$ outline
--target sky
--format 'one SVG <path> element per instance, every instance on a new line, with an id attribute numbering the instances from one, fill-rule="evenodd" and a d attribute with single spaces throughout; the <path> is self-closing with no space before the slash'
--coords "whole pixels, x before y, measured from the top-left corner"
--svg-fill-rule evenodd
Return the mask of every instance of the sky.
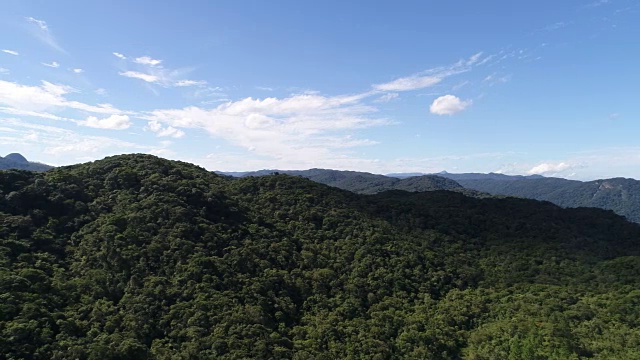
<path id="1" fill-rule="evenodd" d="M 327 168 L 377 173 L 494 172 L 509 174 L 537 174 L 583 180 L 617 177 L 640 178 L 640 36 L 640 2 L 636 0 L 496 1 L 399 1 L 199 0 L 134 1 L 4 0 L 0 6 L 0 156 L 17 151 L 30 160 L 58 166 L 90 161 L 121 153 L 144 153 L 194 163 L 215 171 Z"/>

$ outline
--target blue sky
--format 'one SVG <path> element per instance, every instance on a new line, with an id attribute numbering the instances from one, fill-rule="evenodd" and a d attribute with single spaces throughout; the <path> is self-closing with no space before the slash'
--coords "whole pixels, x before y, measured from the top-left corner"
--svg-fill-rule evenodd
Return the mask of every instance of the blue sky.
<path id="1" fill-rule="evenodd" d="M 640 72 L 637 65 L 640 54 L 640 3 L 634 0 L 517 1 L 246 1 L 36 1 L 4 0 L 0 12 L 0 155 L 18 151 L 30 159 L 55 165 L 73 164 L 123 153 L 145 153 L 192 162 L 212 170 L 303 169 L 317 167 L 386 173 L 397 172 L 501 172 L 509 174 L 539 174 L 579 179 L 591 179 L 622 176 L 640 178 Z"/>

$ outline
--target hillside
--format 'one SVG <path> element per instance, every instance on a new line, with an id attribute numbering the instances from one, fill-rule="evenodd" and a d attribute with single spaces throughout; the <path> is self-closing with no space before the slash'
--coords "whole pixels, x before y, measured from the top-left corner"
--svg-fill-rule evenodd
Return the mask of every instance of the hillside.
<path id="1" fill-rule="evenodd" d="M 529 178 L 505 180 L 487 179 L 462 179 L 453 177 L 462 185 L 467 188 L 496 195 L 506 195 L 548 201 L 563 207 L 594 207 L 611 210 L 635 222 L 640 222 L 640 181 L 632 179 L 620 178 L 607 179 L 585 182 L 556 178 Z"/>
<path id="2" fill-rule="evenodd" d="M 20 154 L 16 153 L 12 153 L 0 158 L 0 170 L 15 169 L 34 171 L 47 171 L 53 167 L 47 165 L 33 162 L 29 162 L 25 157 Z"/>
<path id="3" fill-rule="evenodd" d="M 432 175 L 425 175 L 405 178 L 401 179 L 387 176 L 363 172 L 334 170 L 328 169 L 311 169 L 309 170 L 263 170 L 254 172 L 240 173 L 223 173 L 228 175 L 245 177 L 252 176 L 264 176 L 276 173 L 302 177 L 306 178 L 315 182 L 362 194 L 373 194 L 390 190 L 403 190 L 412 192 L 441 190 L 464 191 L 463 187 L 455 181 L 438 176 Z"/>
<path id="4" fill-rule="evenodd" d="M 413 193 L 397 190 L 363 196 L 285 174 L 234 179 L 214 174 L 194 165 L 143 155 L 125 155 L 39 173 L 13 170 L 0 173 L 0 359 L 271 359 L 640 359 L 640 227 L 608 211 L 596 209 L 564 209 L 552 204 L 523 199 L 479 199 L 448 191 Z"/>

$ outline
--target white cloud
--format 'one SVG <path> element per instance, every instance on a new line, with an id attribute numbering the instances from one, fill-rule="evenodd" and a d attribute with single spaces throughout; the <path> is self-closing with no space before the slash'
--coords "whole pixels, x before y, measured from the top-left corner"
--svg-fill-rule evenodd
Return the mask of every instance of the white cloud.
<path id="1" fill-rule="evenodd" d="M 382 84 L 374 85 L 374 89 L 381 91 L 405 91 L 421 89 L 435 85 L 442 81 L 443 77 L 439 76 L 411 76 L 409 77 L 400 78 L 390 82 Z"/>
<path id="2" fill-rule="evenodd" d="M 171 126 L 163 127 L 161 123 L 157 121 L 153 120 L 148 122 L 148 126 L 144 129 L 156 133 L 160 137 L 167 137 L 180 138 L 184 136 L 185 132 L 177 129 Z"/>
<path id="3" fill-rule="evenodd" d="M 158 85 L 164 87 L 178 87 L 201 86 L 206 84 L 207 81 L 183 79 L 193 69 L 187 68 L 173 70 L 164 68 L 161 64 L 161 60 L 156 60 L 146 56 L 134 59 L 136 60 L 132 61 L 145 67 L 144 72 L 138 71 L 125 71 L 118 73 L 122 76 L 139 79 L 149 83 Z M 155 92 L 157 90 L 151 89 Z"/>
<path id="4" fill-rule="evenodd" d="M 181 130 L 179 130 L 173 127 L 169 126 L 169 127 L 163 129 L 158 132 L 158 136 L 163 137 L 167 137 L 180 138 L 184 136 L 186 134 Z"/>
<path id="5" fill-rule="evenodd" d="M 542 175 L 547 174 L 553 174 L 561 172 L 568 169 L 572 168 L 572 166 L 564 162 L 558 163 L 540 163 L 526 172 L 531 175 L 536 174 Z"/>
<path id="6" fill-rule="evenodd" d="M 42 65 L 53 68 L 58 68 L 60 65 L 56 62 L 54 61 L 50 63 L 44 63 L 43 61 Z"/>
<path id="7" fill-rule="evenodd" d="M 154 83 L 159 82 L 160 79 L 157 76 L 134 71 L 127 71 L 118 73 L 122 76 L 139 79 L 147 82 Z"/>
<path id="8" fill-rule="evenodd" d="M 53 120 L 70 121 L 69 119 L 52 114 L 44 112 L 31 111 L 27 110 L 22 110 L 13 108 L 5 107 L 0 107 L 0 112 L 7 114 L 13 115 L 26 116 L 36 117 Z"/>
<path id="9" fill-rule="evenodd" d="M 9 72 L 9 70 L 5 68 L 0 67 L 0 74 L 8 74 Z"/>
<path id="10" fill-rule="evenodd" d="M 124 112 L 115 108 L 109 104 L 104 104 L 92 105 L 72 100 L 68 100 L 65 96 L 78 91 L 68 86 L 50 83 L 45 81 L 39 86 L 29 86 L 0 80 L 0 105 L 6 106 L 14 111 L 27 111 L 35 113 L 50 109 L 55 110 L 74 109 L 93 113 L 106 114 L 122 114 Z"/>
<path id="11" fill-rule="evenodd" d="M 32 30 L 34 36 L 47 45 L 56 50 L 63 53 L 67 52 L 60 46 L 50 30 L 46 22 L 45 21 L 36 19 L 32 17 L 27 17 L 26 19 L 30 24 L 35 25 Z"/>
<path id="12" fill-rule="evenodd" d="M 483 82 L 487 83 L 491 86 L 495 85 L 496 84 L 502 84 L 506 83 L 510 81 L 511 77 L 510 75 L 504 75 L 502 76 L 496 73 L 492 73 L 484 78 Z"/>
<path id="13" fill-rule="evenodd" d="M 483 54 L 483 52 L 479 52 L 473 55 L 468 59 L 466 64 L 469 66 L 474 64 L 478 62 L 482 56 Z"/>
<path id="14" fill-rule="evenodd" d="M 26 20 L 37 25 L 40 29 L 44 31 L 48 31 L 49 30 L 47 25 L 45 21 L 34 19 L 36 18 L 31 17 L 27 17 Z"/>
<path id="15" fill-rule="evenodd" d="M 442 81 L 446 78 L 454 75 L 466 72 L 471 70 L 473 66 L 478 66 L 484 64 L 490 56 L 481 60 L 482 54 L 481 52 L 471 56 L 469 59 L 459 61 L 453 64 L 446 66 L 433 68 L 411 76 L 399 78 L 395 80 L 386 83 L 373 85 L 374 90 L 381 91 L 390 91 L 395 92 L 416 90 L 434 86 Z"/>
<path id="16" fill-rule="evenodd" d="M 88 117 L 85 121 L 78 122 L 79 125 L 95 128 L 115 130 L 121 130 L 129 128 L 131 125 L 131 123 L 128 115 L 112 115 L 106 118 L 100 119 L 93 116 Z"/>
<path id="17" fill-rule="evenodd" d="M 452 115 L 458 112 L 462 111 L 472 104 L 472 100 L 466 100 L 464 101 L 457 97 L 453 95 L 445 95 L 435 99 L 430 107 L 430 112 L 437 115 Z"/>
<path id="18" fill-rule="evenodd" d="M 266 157 L 284 164 L 306 164 L 311 167 L 322 159 L 333 159 L 346 155 L 341 149 L 376 144 L 373 140 L 353 138 L 351 132 L 357 129 L 390 124 L 388 120 L 375 118 L 369 116 L 377 110 L 362 103 L 361 100 L 372 94 L 367 93 L 358 95 L 328 97 L 315 94 L 305 94 L 295 95 L 285 98 L 270 98 L 260 99 L 246 98 L 238 101 L 221 104 L 212 110 L 195 107 L 152 111 L 146 118 L 150 121 L 148 130 L 160 133 L 162 124 L 178 129 L 187 128 L 204 129 L 214 137 L 223 139 L 238 147 L 252 152 L 254 156 Z"/>
<path id="19" fill-rule="evenodd" d="M 205 81 L 185 80 L 178 80 L 174 85 L 178 87 L 182 87 L 195 86 L 205 85 L 206 83 Z"/>
<path id="20" fill-rule="evenodd" d="M 380 103 L 385 103 L 397 98 L 398 98 L 399 94 L 397 93 L 388 93 L 381 96 L 377 99 L 374 101 Z"/>
<path id="21" fill-rule="evenodd" d="M 76 68 L 71 70 L 74 71 L 72 72 L 79 74 L 79 73 L 83 73 L 84 71 L 84 70 L 80 68 Z"/>
<path id="22" fill-rule="evenodd" d="M 122 54 L 117 52 L 113 52 L 112 54 L 117 57 L 123 60 L 127 59 L 127 57 L 126 56 Z"/>
<path id="23" fill-rule="evenodd" d="M 148 56 L 142 56 L 144 57 L 139 57 L 134 59 L 134 62 L 140 64 L 153 66 L 157 66 L 161 64 L 162 62 L 162 60 L 153 59 Z"/>
<path id="24" fill-rule="evenodd" d="M 8 54 L 16 56 L 17 56 L 20 54 L 16 51 L 6 49 L 2 49 L 1 51 Z"/>

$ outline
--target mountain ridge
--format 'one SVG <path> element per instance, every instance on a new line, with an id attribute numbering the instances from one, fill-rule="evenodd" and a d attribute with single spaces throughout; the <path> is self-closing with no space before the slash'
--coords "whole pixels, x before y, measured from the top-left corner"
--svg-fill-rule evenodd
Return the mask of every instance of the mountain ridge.
<path id="1" fill-rule="evenodd" d="M 314 181 L 363 194 L 373 194 L 383 191 L 399 189 L 409 191 L 453 190 L 475 196 L 512 196 L 551 202 L 562 207 L 592 207 L 612 210 L 634 222 L 640 223 L 640 181 L 627 178 L 617 178 L 582 181 L 536 175 L 507 175 L 495 173 L 468 173 L 454 174 L 446 172 L 417 176 L 410 176 L 418 173 L 398 173 L 393 176 L 360 172 L 325 169 L 289 170 L 263 170 L 254 172 L 240 173 L 244 176 L 262 176 L 277 173 L 283 173 L 305 177 Z M 454 181 L 450 183 L 442 180 L 444 178 Z"/>

